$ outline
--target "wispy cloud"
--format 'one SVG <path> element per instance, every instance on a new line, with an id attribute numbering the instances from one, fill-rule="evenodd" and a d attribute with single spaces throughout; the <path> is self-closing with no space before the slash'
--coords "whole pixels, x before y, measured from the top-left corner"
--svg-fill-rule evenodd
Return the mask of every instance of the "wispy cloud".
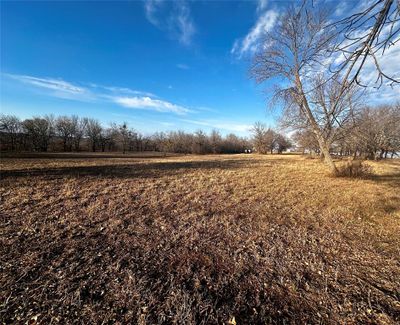
<path id="1" fill-rule="evenodd" d="M 257 12 L 261 12 L 265 10 L 268 4 L 268 0 L 258 0 L 257 5 Z"/>
<path id="2" fill-rule="evenodd" d="M 74 94 L 83 94 L 88 92 L 88 90 L 82 87 L 74 85 L 73 84 L 59 79 L 47 78 L 41 78 L 24 75 L 4 74 L 9 77 L 17 80 L 24 83 L 39 87 L 67 93 Z"/>
<path id="3" fill-rule="evenodd" d="M 176 65 L 179 69 L 186 70 L 188 70 L 190 67 L 189 66 L 185 64 L 180 63 Z"/>
<path id="4" fill-rule="evenodd" d="M 157 97 L 156 95 L 150 92 L 143 91 L 139 90 L 136 90 L 124 87 L 107 86 L 91 83 L 90 86 L 94 88 L 97 88 L 104 91 L 117 94 L 122 94 L 137 95 L 153 97 Z"/>
<path id="5" fill-rule="evenodd" d="M 149 110 L 160 112 L 172 113 L 180 115 L 184 115 L 192 111 L 185 107 L 160 99 L 155 95 L 149 92 L 139 91 L 124 87 L 108 86 L 99 85 L 94 83 L 89 83 L 82 86 L 69 82 L 60 79 L 36 77 L 32 76 L 11 74 L 2 74 L 5 76 L 18 81 L 35 89 L 39 89 L 43 90 L 45 94 L 49 96 L 79 101 L 86 101 L 89 99 L 93 101 L 113 103 L 125 108 L 129 108 Z"/>
<path id="6" fill-rule="evenodd" d="M 260 13 L 255 24 L 244 38 L 236 39 L 231 50 L 231 54 L 238 55 L 236 56 L 241 57 L 247 53 L 252 53 L 256 51 L 259 47 L 263 37 L 269 31 L 274 27 L 277 21 L 278 16 L 278 12 L 276 10 L 272 9 L 266 11 L 260 12 L 262 9 L 266 7 L 266 2 L 260 1 L 256 11 Z"/>
<path id="7" fill-rule="evenodd" d="M 149 22 L 158 27 L 159 25 L 159 21 L 157 18 L 157 14 L 163 4 L 163 1 L 161 0 L 147 0 L 144 2 L 146 18 L 150 21 Z"/>
<path id="8" fill-rule="evenodd" d="M 160 112 L 169 112 L 181 115 L 187 114 L 190 110 L 184 107 L 171 103 L 167 101 L 157 99 L 153 99 L 149 97 L 116 97 L 112 99 L 116 103 L 122 106 L 129 108 L 137 109 L 152 110 Z"/>
<path id="9" fill-rule="evenodd" d="M 146 18 L 147 18 L 149 22 L 161 30 L 165 30 L 170 36 L 178 40 L 182 44 L 187 46 L 191 44 L 194 35 L 196 31 L 196 28 L 192 18 L 188 1 L 182 0 L 168 2 L 160 0 L 147 0 L 144 5 Z"/>
<path id="10" fill-rule="evenodd" d="M 342 16 L 344 12 L 345 12 L 347 8 L 348 10 L 348 4 L 344 1 L 341 2 L 340 1 L 336 7 L 334 14 L 336 16 Z"/>
<path id="11" fill-rule="evenodd" d="M 192 124 L 206 127 L 218 129 L 227 131 L 236 132 L 246 133 L 251 129 L 252 125 L 250 124 L 237 123 L 235 122 L 219 120 L 201 120 L 185 119 L 181 119 L 181 121 Z"/>
<path id="12" fill-rule="evenodd" d="M 188 45 L 190 44 L 193 36 L 195 32 L 195 27 L 191 16 L 189 7 L 186 1 L 180 1 L 176 7 L 176 15 L 174 15 L 175 19 L 175 23 L 177 28 L 179 41 L 183 44 Z"/>

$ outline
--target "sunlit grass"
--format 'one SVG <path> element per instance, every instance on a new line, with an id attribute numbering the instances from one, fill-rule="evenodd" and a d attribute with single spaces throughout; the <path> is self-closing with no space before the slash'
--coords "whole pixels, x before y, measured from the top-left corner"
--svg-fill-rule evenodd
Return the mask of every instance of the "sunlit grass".
<path id="1" fill-rule="evenodd" d="M 3 232 L 1 250 L 3 269 L 1 283 L 5 298 L 2 316 L 6 322 L 29 319 L 39 314 L 38 319 L 46 323 L 57 318 L 64 323 L 76 319 L 86 322 L 117 321 L 138 323 L 225 323 L 234 316 L 237 324 L 250 323 L 292 322 L 395 323 L 399 320 L 400 254 L 400 163 L 397 159 L 384 162 L 369 162 L 375 175 L 365 178 L 334 178 L 318 159 L 308 159 L 295 155 L 223 155 L 219 156 L 191 156 L 145 159 L 2 159 L 1 204 Z"/>

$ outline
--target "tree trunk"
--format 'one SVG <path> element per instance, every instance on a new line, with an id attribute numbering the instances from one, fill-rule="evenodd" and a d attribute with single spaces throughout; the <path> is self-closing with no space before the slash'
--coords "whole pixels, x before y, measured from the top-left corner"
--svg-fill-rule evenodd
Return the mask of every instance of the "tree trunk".
<path id="1" fill-rule="evenodd" d="M 75 142 L 75 151 L 79 152 L 80 150 L 80 139 L 76 139 Z"/>
<path id="2" fill-rule="evenodd" d="M 329 145 L 328 145 L 324 142 L 323 141 L 320 145 L 321 149 L 321 154 L 323 155 L 325 163 L 328 165 L 332 174 L 337 174 L 338 171 L 334 162 L 330 154 L 329 149 Z"/>
<path id="3" fill-rule="evenodd" d="M 305 113 L 314 133 L 315 134 L 320 148 L 321 154 L 323 154 L 325 163 L 328 165 L 332 174 L 337 174 L 338 171 L 330 154 L 329 149 L 329 145 L 323 135 L 318 124 L 317 123 L 311 110 L 307 99 L 303 90 L 302 83 L 300 77 L 298 73 L 296 73 L 296 86 L 301 96 L 301 100 L 299 104 L 300 104 L 303 109 L 304 113 Z"/>

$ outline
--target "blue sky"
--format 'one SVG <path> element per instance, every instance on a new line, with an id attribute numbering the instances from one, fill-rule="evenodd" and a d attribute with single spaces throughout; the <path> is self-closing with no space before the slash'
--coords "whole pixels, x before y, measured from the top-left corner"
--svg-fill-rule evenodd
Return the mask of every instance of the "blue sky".
<path id="1" fill-rule="evenodd" d="M 153 1 L 142 1 L 95 2 L 72 1 L 62 2 L 1 2 L 1 113 L 14 113 L 22 118 L 43 114 L 68 115 L 74 114 L 98 118 L 103 124 L 126 121 L 132 127 L 145 133 L 178 129 L 192 131 L 200 128 L 207 131 L 216 128 L 225 134 L 231 132 L 246 136 L 250 125 L 259 120 L 273 126 L 275 117 L 267 108 L 268 94 L 261 90 L 269 85 L 258 87 L 248 76 L 249 58 L 263 32 L 273 28 L 279 20 L 279 14 L 287 2 L 249 1 Z M 344 2 L 337 5 L 337 14 L 341 15 L 345 8 L 355 2 Z"/>

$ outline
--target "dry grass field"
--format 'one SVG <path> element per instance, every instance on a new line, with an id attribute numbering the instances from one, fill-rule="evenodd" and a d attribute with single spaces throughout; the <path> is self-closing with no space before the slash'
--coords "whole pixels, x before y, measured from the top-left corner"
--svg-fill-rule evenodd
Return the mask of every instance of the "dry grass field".
<path id="1" fill-rule="evenodd" d="M 226 155 L 221 156 L 190 156 L 159 158 L 46 158 L 24 159 L 2 158 L 1 163 L 1 233 L 0 252 L 1 264 L 0 285 L 1 295 L 0 318 L 3 323 L 66 323 L 199 324 L 399 324 L 400 317 L 400 160 L 370 162 L 375 175 L 362 179 L 334 178 L 329 176 L 324 165 L 318 160 L 295 155 Z"/>

